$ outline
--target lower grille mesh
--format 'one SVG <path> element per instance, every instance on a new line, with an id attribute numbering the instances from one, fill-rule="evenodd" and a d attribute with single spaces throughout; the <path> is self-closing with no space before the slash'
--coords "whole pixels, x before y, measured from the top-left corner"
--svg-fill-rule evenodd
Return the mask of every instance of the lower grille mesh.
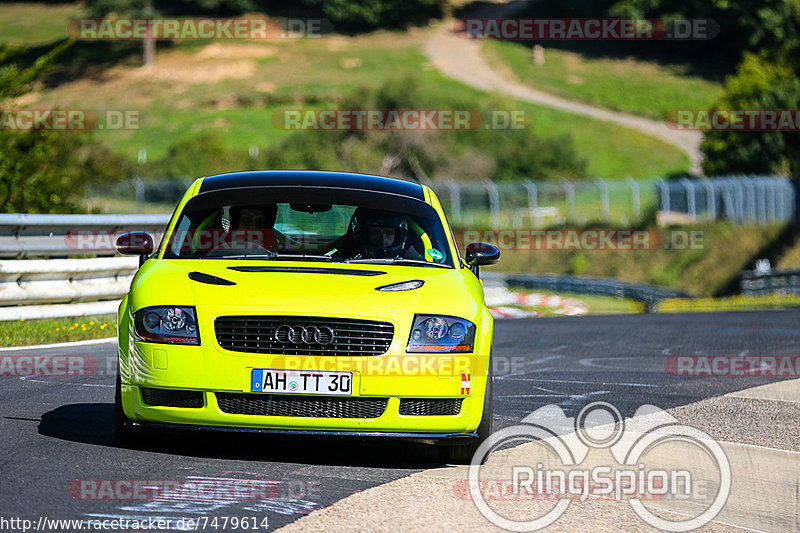
<path id="1" fill-rule="evenodd" d="M 279 416 L 329 418 L 378 418 L 384 413 L 387 403 L 387 398 L 333 397 L 319 397 L 284 395 L 233 393 L 216 393 L 217 401 L 221 410 L 226 413 L 267 416 Z"/>
<path id="2" fill-rule="evenodd" d="M 158 406 L 188 408 L 202 408 L 204 404 L 203 392 L 197 391 L 178 390 L 149 388 L 142 388 L 141 391 L 144 404 L 152 406 Z"/>
<path id="3" fill-rule="evenodd" d="M 458 415 L 461 409 L 462 399 L 458 398 L 434 399 L 407 399 L 400 399 L 400 405 L 399 412 L 401 415 L 420 416 L 451 416 Z"/>

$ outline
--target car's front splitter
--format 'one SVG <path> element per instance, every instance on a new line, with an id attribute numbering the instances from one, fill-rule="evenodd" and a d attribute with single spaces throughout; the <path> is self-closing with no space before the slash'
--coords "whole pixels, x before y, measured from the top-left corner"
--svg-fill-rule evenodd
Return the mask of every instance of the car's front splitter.
<path id="1" fill-rule="evenodd" d="M 408 432 L 358 431 L 312 430 L 304 430 L 277 428 L 257 428 L 178 424 L 158 422 L 145 422 L 140 421 L 131 423 L 132 427 L 144 432 L 151 431 L 192 431 L 266 435 L 343 437 L 354 438 L 388 438 L 432 444 L 444 442 L 455 444 L 461 443 L 466 444 L 478 438 L 477 432 L 463 433 L 430 433 Z"/>

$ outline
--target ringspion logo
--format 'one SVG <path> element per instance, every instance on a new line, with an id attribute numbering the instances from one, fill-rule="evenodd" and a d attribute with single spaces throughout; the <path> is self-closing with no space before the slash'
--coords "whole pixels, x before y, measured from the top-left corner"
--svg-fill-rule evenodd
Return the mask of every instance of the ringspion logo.
<path id="1" fill-rule="evenodd" d="M 558 405 L 547 405 L 526 416 L 519 425 L 503 428 L 487 438 L 475 453 L 468 471 L 468 493 L 479 512 L 493 524 L 507 530 L 521 532 L 540 530 L 556 522 L 574 501 L 599 500 L 627 502 L 642 521 L 664 531 L 678 532 L 694 530 L 714 519 L 726 503 L 731 487 L 731 467 L 722 447 L 707 434 L 693 427 L 682 424 L 668 413 L 652 405 L 644 405 L 638 408 L 634 416 L 641 430 L 629 430 L 618 408 L 606 402 L 594 402 L 587 405 L 574 417 L 567 417 Z M 670 502 L 683 503 L 684 513 L 676 520 L 671 520 L 654 513 L 643 502 L 658 500 L 661 506 Z M 539 507 L 518 517 L 510 516 L 507 502 L 526 501 L 555 501 L 553 506 Z M 526 446 L 525 452 L 497 455 L 484 465 L 491 452 L 511 445 Z"/>

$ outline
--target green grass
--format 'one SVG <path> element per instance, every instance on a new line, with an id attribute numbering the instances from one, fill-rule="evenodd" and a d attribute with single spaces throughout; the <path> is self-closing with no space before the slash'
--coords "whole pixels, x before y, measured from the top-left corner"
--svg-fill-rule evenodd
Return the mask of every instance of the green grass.
<path id="1" fill-rule="evenodd" d="M 664 242 L 681 245 L 686 234 L 675 232 L 702 231 L 702 240 L 696 241 L 700 248 L 640 250 L 636 251 L 616 250 L 504 250 L 497 266 L 492 268 L 498 271 L 513 273 L 519 272 L 564 274 L 594 276 L 670 287 L 697 296 L 710 296 L 718 294 L 738 278 L 742 270 L 746 269 L 764 246 L 776 239 L 780 235 L 782 228 L 780 224 L 741 226 L 728 223 L 698 224 L 690 226 L 667 228 L 660 228 Z"/>
<path id="2" fill-rule="evenodd" d="M 33 45 L 47 43 L 68 37 L 68 31 L 67 26 L 70 20 L 86 15 L 80 4 L 20 3 L 9 3 L 0 5 L 0 41 L 7 44 L 20 45 Z"/>
<path id="3" fill-rule="evenodd" d="M 139 129 L 94 131 L 95 137 L 134 158 L 140 149 L 146 149 L 150 162 L 163 156 L 174 140 L 190 138 L 202 131 L 217 131 L 225 138 L 230 148 L 246 150 L 251 146 L 267 147 L 294 133 L 276 129 L 271 122 L 272 114 L 281 108 L 314 107 L 337 107 L 341 99 L 359 87 L 376 87 L 389 77 L 403 71 L 418 72 L 421 80 L 421 93 L 434 101 L 469 102 L 474 109 L 520 109 L 533 119 L 532 133 L 544 137 L 573 136 L 577 151 L 587 160 L 589 176 L 651 178 L 688 169 L 690 160 L 679 149 L 633 130 L 532 104 L 522 103 L 478 91 L 444 77 L 429 65 L 421 50 L 422 32 L 377 32 L 353 38 L 340 37 L 261 43 L 186 44 L 159 50 L 155 70 L 146 71 L 127 65 L 114 66 L 100 78 L 84 79 L 41 92 L 31 105 L 102 110 L 107 109 L 127 109 L 139 111 L 142 118 Z M 505 132 L 499 130 L 495 135 L 500 143 Z"/>
<path id="4" fill-rule="evenodd" d="M 587 315 L 600 315 L 640 313 L 644 311 L 644 305 L 640 302 L 628 299 L 605 296 L 565 293 L 554 293 L 532 289 L 515 288 L 511 287 L 512 292 L 529 293 L 538 293 L 559 296 L 574 299 L 584 304 L 588 311 Z M 526 310 L 539 312 L 543 316 L 565 316 L 556 312 L 550 308 L 538 306 L 521 306 L 520 308 Z"/>
<path id="5" fill-rule="evenodd" d="M 708 312 L 731 311 L 787 309 L 800 307 L 800 295 L 792 294 L 768 294 L 770 295 L 748 296 L 740 295 L 722 298 L 674 299 L 663 300 L 658 306 L 658 312 L 669 313 L 692 312 Z"/>
<path id="6" fill-rule="evenodd" d="M 532 64 L 532 48 L 511 42 L 487 40 L 484 45 L 484 52 L 491 61 L 499 63 L 509 69 L 523 82 L 537 88 L 575 100 L 615 110 L 624 111 L 656 119 L 663 119 L 666 112 L 672 109 L 706 109 L 720 96 L 722 89 L 720 84 L 695 76 L 687 75 L 682 67 L 661 65 L 631 58 L 590 58 L 574 52 L 545 47 L 545 63 L 539 66 Z"/>
<path id="7" fill-rule="evenodd" d="M 117 320 L 116 314 L 110 314 L 87 317 L 72 317 L 53 319 L 20 320 L 0 322 L 0 347 L 46 344 L 112 337 L 116 336 Z"/>

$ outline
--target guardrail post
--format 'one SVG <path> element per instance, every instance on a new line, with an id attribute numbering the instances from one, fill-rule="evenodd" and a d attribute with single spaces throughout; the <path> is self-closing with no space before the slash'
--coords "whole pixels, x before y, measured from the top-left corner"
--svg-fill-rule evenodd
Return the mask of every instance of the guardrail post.
<path id="1" fill-rule="evenodd" d="M 634 213 L 635 219 L 637 221 L 641 219 L 641 203 L 640 188 L 638 183 L 630 177 L 626 177 L 626 181 L 629 186 L 631 190 L 632 200 L 632 205 Z"/>
<path id="2" fill-rule="evenodd" d="M 603 218 L 604 222 L 609 222 L 610 218 L 610 210 L 609 191 L 607 183 L 601 178 L 597 177 L 595 180 L 599 187 L 601 192 L 601 198 Z"/>

